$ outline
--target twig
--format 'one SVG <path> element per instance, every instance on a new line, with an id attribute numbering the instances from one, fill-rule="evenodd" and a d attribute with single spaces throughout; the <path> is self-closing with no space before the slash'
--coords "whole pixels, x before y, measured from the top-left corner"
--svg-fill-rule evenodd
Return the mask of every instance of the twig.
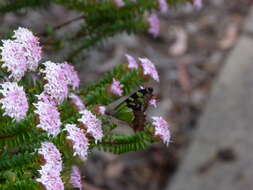
<path id="1" fill-rule="evenodd" d="M 86 17 L 84 15 L 80 15 L 80 16 L 74 18 L 58 25 L 53 27 L 54 32 L 56 30 L 58 30 L 72 23 L 81 19 L 83 19 Z M 39 33 L 39 36 L 45 36 L 46 34 L 46 32 L 41 32 L 43 33 Z"/>

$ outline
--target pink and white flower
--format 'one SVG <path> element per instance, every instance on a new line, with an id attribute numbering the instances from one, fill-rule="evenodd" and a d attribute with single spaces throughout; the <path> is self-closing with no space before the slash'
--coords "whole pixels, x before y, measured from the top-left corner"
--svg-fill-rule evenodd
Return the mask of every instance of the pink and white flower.
<path id="1" fill-rule="evenodd" d="M 38 65 L 38 64 L 41 59 L 42 50 L 39 44 L 38 38 L 33 35 L 32 32 L 27 29 L 21 27 L 14 31 L 14 35 L 13 36 L 14 40 L 2 40 L 3 44 L 0 48 L 1 52 L 1 61 L 3 62 L 2 67 L 5 68 L 11 73 L 9 77 L 14 79 L 18 81 L 22 78 L 27 70 L 35 71 L 37 69 Z"/>
<path id="2" fill-rule="evenodd" d="M 157 101 L 156 98 L 152 98 L 149 100 L 149 104 L 155 107 L 156 109 L 157 105 Z"/>
<path id="3" fill-rule="evenodd" d="M 67 131 L 67 136 L 66 138 L 72 142 L 74 152 L 74 156 L 77 155 L 84 161 L 88 159 L 87 158 L 89 144 L 88 140 L 85 135 L 83 130 L 75 126 L 77 125 L 74 124 L 67 124 L 64 130 Z"/>
<path id="4" fill-rule="evenodd" d="M 94 137 L 94 138 L 96 142 L 101 140 L 103 136 L 102 123 L 97 117 L 88 110 L 87 109 L 83 109 L 85 110 L 80 111 L 81 116 L 82 117 L 77 120 L 82 123 L 86 129 L 88 134 L 89 134 Z"/>
<path id="5" fill-rule="evenodd" d="M 112 84 L 110 86 L 110 91 L 114 94 L 118 96 L 121 96 L 123 92 L 122 88 L 125 86 L 121 84 L 120 81 L 119 81 L 114 78 L 113 79 Z"/>
<path id="6" fill-rule="evenodd" d="M 127 54 L 124 56 L 126 56 L 128 63 L 128 68 L 131 69 L 137 69 L 138 67 L 138 65 L 134 57 L 131 56 Z"/>
<path id="7" fill-rule="evenodd" d="M 167 146 L 170 143 L 171 135 L 169 128 L 170 127 L 168 123 L 161 117 L 152 117 L 153 121 L 152 123 L 155 128 L 155 136 L 159 137 Z"/>
<path id="8" fill-rule="evenodd" d="M 159 8 L 162 13 L 166 13 L 168 10 L 168 5 L 166 0 L 158 0 Z"/>
<path id="9" fill-rule="evenodd" d="M 35 180 L 39 182 L 47 189 L 45 190 L 64 190 L 64 185 L 62 180 L 60 176 L 60 172 L 62 171 L 62 163 L 61 154 L 57 148 L 53 143 L 49 142 L 41 142 L 41 147 L 38 151 L 38 153 L 42 156 L 45 161 L 45 163 L 43 166 L 42 165 L 40 170 L 38 170 L 41 176 L 40 177 Z"/>
<path id="10" fill-rule="evenodd" d="M 58 111 L 56 106 L 47 99 L 46 99 L 44 95 L 43 99 L 44 98 L 43 100 L 39 100 L 38 102 L 33 104 L 35 106 L 36 110 L 34 111 L 39 117 L 39 123 L 36 127 L 40 128 L 45 131 L 49 133 L 48 134 L 53 136 L 53 137 L 57 136 L 60 132 L 61 121 L 60 120 L 60 114 Z"/>
<path id="11" fill-rule="evenodd" d="M 154 64 L 148 59 L 146 58 L 139 58 L 139 60 L 140 60 L 143 71 L 143 73 L 145 76 L 149 76 L 155 80 L 155 81 L 159 82 L 159 76 Z"/>
<path id="12" fill-rule="evenodd" d="M 2 115 L 6 115 L 12 118 L 17 121 L 23 120 L 26 115 L 29 107 L 28 105 L 28 101 L 25 93 L 23 87 L 19 86 L 18 85 L 16 82 L 6 82 L 0 85 L 1 86 L 0 93 L 2 94 L 3 98 L 0 99 L 0 104 L 2 104 L 2 108 L 4 109 L 4 114 Z"/>
<path id="13" fill-rule="evenodd" d="M 76 166 L 72 166 L 70 179 L 69 183 L 75 188 L 79 188 L 80 190 L 84 187 L 83 186 L 81 179 L 81 173 L 78 167 Z"/>
<path id="14" fill-rule="evenodd" d="M 58 104 L 62 103 L 62 102 L 68 95 L 68 82 L 64 72 L 60 64 L 59 64 L 49 61 L 46 62 L 42 64 L 46 67 L 43 69 L 39 71 L 44 74 L 46 74 L 45 75 L 44 79 L 48 82 L 44 85 L 44 92 L 49 95 L 51 99 L 52 99 Z"/>
<path id="15" fill-rule="evenodd" d="M 58 172 L 60 172 L 62 169 L 62 163 L 61 154 L 57 148 L 53 143 L 49 142 L 43 142 L 42 141 L 41 146 L 38 150 L 38 153 L 42 156 L 45 161 L 45 165 L 50 166 Z"/>
<path id="16" fill-rule="evenodd" d="M 125 4 L 126 3 L 122 0 L 114 0 L 114 1 L 116 5 L 116 6 L 121 7 L 123 7 Z"/>
<path id="17" fill-rule="evenodd" d="M 62 67 L 64 74 L 65 72 L 65 75 L 68 85 L 72 87 L 74 90 L 78 89 L 80 84 L 80 80 L 78 75 L 74 68 L 75 67 L 71 65 L 66 62 L 65 62 L 61 64 L 61 69 Z"/>
<path id="18" fill-rule="evenodd" d="M 155 37 L 157 37 L 160 32 L 160 22 L 157 15 L 154 13 L 152 13 L 148 18 L 147 20 L 149 24 L 149 28 L 148 32 L 154 36 Z"/>
<path id="19" fill-rule="evenodd" d="M 73 93 L 71 93 L 69 94 L 70 102 L 74 105 L 75 105 L 78 110 L 80 111 L 86 108 L 85 107 L 85 106 L 83 102 L 79 96 Z"/>
<path id="20" fill-rule="evenodd" d="M 98 109 L 100 114 L 103 115 L 105 114 L 106 108 L 105 106 L 99 106 Z"/>
<path id="21" fill-rule="evenodd" d="M 40 93 L 42 94 L 36 95 L 35 96 L 37 97 L 38 101 L 42 101 L 42 102 L 56 106 L 57 105 L 53 99 L 51 99 L 51 97 L 44 92 Z"/>
<path id="22" fill-rule="evenodd" d="M 9 77 L 14 79 L 17 81 L 18 81 L 24 76 L 26 71 L 27 71 L 27 61 L 25 56 L 25 52 L 22 45 L 20 43 L 10 40 L 3 40 L 3 45 L 4 46 L 0 47 L 1 52 L 0 57 L 1 55 L 1 61 L 3 62 L 2 67 L 2 68 L 6 68 L 9 73 L 10 71 L 10 75 Z"/>
<path id="23" fill-rule="evenodd" d="M 40 172 L 41 177 L 36 179 L 36 181 L 41 183 L 44 187 L 47 190 L 64 190 L 64 184 L 60 176 L 55 174 L 52 170 L 48 169 L 41 169 L 43 170 L 39 170 L 39 174 Z"/>
<path id="24" fill-rule="evenodd" d="M 198 9 L 202 8 L 202 0 L 195 0 L 193 1 L 194 7 L 196 7 Z"/>
<path id="25" fill-rule="evenodd" d="M 22 44 L 25 55 L 27 62 L 27 66 L 29 70 L 34 71 L 37 69 L 39 61 L 41 60 L 42 49 L 39 42 L 38 38 L 35 36 L 34 36 L 32 32 L 25 28 L 19 27 L 18 29 L 14 31 L 13 39 L 14 37 L 15 39 L 15 41 L 21 44 Z"/>

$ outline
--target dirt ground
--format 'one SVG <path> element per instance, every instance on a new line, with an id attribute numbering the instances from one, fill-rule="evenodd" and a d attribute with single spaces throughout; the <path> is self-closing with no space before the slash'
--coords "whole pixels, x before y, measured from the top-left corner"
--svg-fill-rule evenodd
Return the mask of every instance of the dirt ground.
<path id="1" fill-rule="evenodd" d="M 98 47 L 96 51 L 89 52 L 89 56 L 84 64 L 80 64 L 76 67 L 80 70 L 83 86 L 100 78 L 102 74 L 109 70 L 115 65 L 126 61 L 124 56 L 125 52 L 137 57 L 146 56 L 156 63 L 160 76 L 160 84 L 149 84 L 155 87 L 155 92 L 159 98 L 159 104 L 158 109 L 149 109 L 149 115 L 161 115 L 170 121 L 173 134 L 173 138 L 171 144 L 167 147 L 160 143 L 154 145 L 147 150 L 118 156 L 97 151 L 92 154 L 86 164 L 82 167 L 86 189 L 93 190 L 161 190 L 169 183 L 180 164 L 180 160 L 185 154 L 194 133 L 199 117 L 204 109 L 212 85 L 229 51 L 234 45 L 237 39 L 240 34 L 242 25 L 253 2 L 252 0 L 203 0 L 204 6 L 201 10 L 195 10 L 189 5 L 170 10 L 169 14 L 165 15 L 160 15 L 161 21 L 161 35 L 155 39 L 151 36 L 147 34 L 142 34 L 135 36 L 120 35 L 110 40 L 102 47 Z M 14 14 L 0 18 L 1 23 L 0 32 L 9 27 L 17 27 L 17 25 L 30 26 L 41 31 L 43 27 L 36 21 L 40 16 L 34 16 L 32 20 L 24 20 L 20 21 L 20 15 L 24 18 L 29 17 L 25 14 L 19 15 Z M 53 23 L 62 23 L 62 14 L 66 15 L 65 19 L 73 17 L 75 13 L 67 11 L 58 7 L 54 7 L 49 10 L 51 14 L 44 11 L 40 15 L 46 14 L 49 21 Z M 51 54 L 46 56 L 50 58 Z"/>

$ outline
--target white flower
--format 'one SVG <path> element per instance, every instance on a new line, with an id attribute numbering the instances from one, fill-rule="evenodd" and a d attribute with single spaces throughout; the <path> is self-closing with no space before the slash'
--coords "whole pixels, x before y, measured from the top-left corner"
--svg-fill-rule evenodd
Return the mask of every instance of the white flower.
<path id="1" fill-rule="evenodd" d="M 75 124 L 66 124 L 65 129 L 63 130 L 67 131 L 67 136 L 66 138 L 70 140 L 72 142 L 74 151 L 74 155 L 78 155 L 83 161 L 87 160 L 88 149 L 89 145 L 88 139 L 86 137 L 84 133 L 84 131 L 77 127 L 76 126 Z"/>
<path id="2" fill-rule="evenodd" d="M 6 115 L 12 118 L 17 121 L 23 120 L 26 115 L 29 107 L 28 104 L 27 98 L 25 93 L 23 87 L 17 86 L 19 85 L 15 82 L 6 82 L 0 85 L 1 87 L 0 92 L 3 96 L 4 97 L 0 99 L 0 104 L 2 104 L 2 108 L 4 109 L 4 115 Z"/>
<path id="3" fill-rule="evenodd" d="M 103 136 L 102 123 L 98 118 L 88 110 L 86 109 L 83 110 L 79 113 L 83 116 L 77 120 L 80 122 L 84 125 L 87 130 L 87 133 L 93 136 L 96 141 L 97 141 L 101 140 Z"/>

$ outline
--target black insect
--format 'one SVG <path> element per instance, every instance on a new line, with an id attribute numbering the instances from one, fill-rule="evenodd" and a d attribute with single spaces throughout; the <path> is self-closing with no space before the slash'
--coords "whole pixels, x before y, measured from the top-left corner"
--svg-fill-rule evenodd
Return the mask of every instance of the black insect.
<path id="1" fill-rule="evenodd" d="M 130 124 L 133 129 L 135 132 L 142 131 L 144 128 L 146 121 L 146 115 L 145 113 L 148 107 L 150 99 L 153 97 L 154 97 L 153 92 L 153 88 L 143 88 L 134 93 L 128 97 L 125 97 L 117 102 L 116 105 L 109 107 L 108 108 L 107 110 L 113 109 L 113 111 L 109 114 L 114 115 L 115 110 L 116 110 L 124 104 L 126 104 L 127 107 L 132 109 L 133 110 L 134 118 Z"/>
<path id="2" fill-rule="evenodd" d="M 128 107 L 132 109 L 134 114 L 134 119 L 132 122 L 131 126 L 135 132 L 140 131 L 141 131 L 145 128 L 144 127 L 146 120 L 146 115 L 145 113 L 148 107 L 150 99 L 153 97 L 153 88 L 143 88 L 145 89 L 141 89 L 131 95 L 125 102 L 126 102 Z"/>

